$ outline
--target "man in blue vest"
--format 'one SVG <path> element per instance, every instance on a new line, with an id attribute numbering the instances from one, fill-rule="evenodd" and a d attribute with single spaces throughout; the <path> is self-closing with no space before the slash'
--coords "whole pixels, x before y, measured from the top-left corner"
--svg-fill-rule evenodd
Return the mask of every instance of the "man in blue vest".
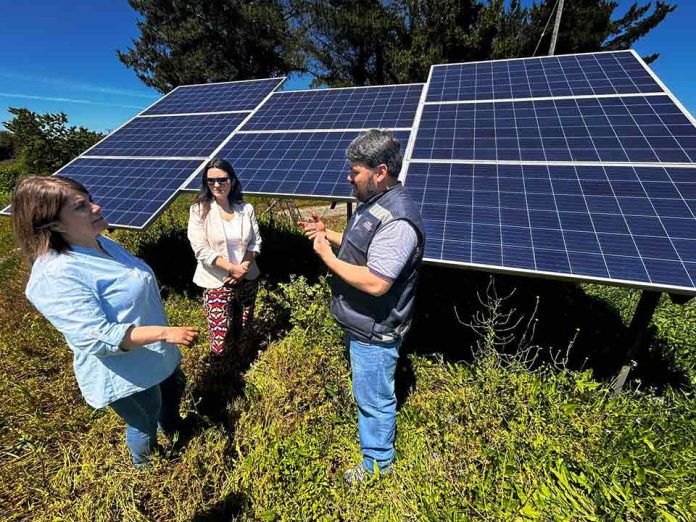
<path id="1" fill-rule="evenodd" d="M 352 184 L 353 195 L 360 203 L 343 233 L 327 229 L 316 213 L 312 213 L 312 221 L 300 223 L 306 234 L 314 243 L 314 250 L 333 273 L 331 309 L 335 319 L 345 331 L 350 352 L 354 396 L 358 406 L 358 425 L 363 461 L 344 473 L 347 482 L 362 481 L 372 474 L 389 472 L 394 456 L 394 443 L 396 427 L 396 399 L 394 382 L 399 347 L 411 321 L 418 275 L 422 260 L 425 237 L 420 211 L 398 180 L 402 162 L 401 144 L 388 132 L 374 129 L 354 139 L 346 153 L 350 168 L 347 180 Z M 331 247 L 339 249 L 335 255 Z"/>

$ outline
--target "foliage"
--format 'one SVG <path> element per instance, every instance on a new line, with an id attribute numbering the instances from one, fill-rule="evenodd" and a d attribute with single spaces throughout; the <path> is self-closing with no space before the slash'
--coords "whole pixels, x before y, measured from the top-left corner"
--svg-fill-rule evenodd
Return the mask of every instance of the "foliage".
<path id="1" fill-rule="evenodd" d="M 356 1 L 334 0 L 329 3 L 313 0 L 296 0 L 297 12 L 302 13 L 299 22 L 305 30 L 309 69 L 315 76 L 314 83 L 333 86 L 420 82 L 425 81 L 431 64 L 532 56 L 540 45 L 547 46 L 535 54 L 546 54 L 551 30 L 541 37 L 556 0 L 546 0 L 524 7 L 520 1 L 489 0 L 399 0 L 395 1 L 365 0 Z M 557 54 L 626 49 L 659 24 L 676 7 L 666 2 L 634 4 L 622 15 L 617 14 L 618 2 L 611 0 L 584 0 L 565 3 L 556 50 Z"/>
<path id="2" fill-rule="evenodd" d="M 686 304 L 674 304 L 668 295 L 663 295 L 654 315 L 652 324 L 656 334 L 654 343 L 650 348 L 650 352 L 662 352 L 662 356 L 671 361 L 671 366 L 689 379 L 691 388 L 696 390 L 696 299 L 692 299 Z M 585 285 L 586 291 L 591 294 L 604 299 L 618 309 L 627 323 L 632 315 L 641 293 L 636 290 L 629 290 L 599 285 Z"/>
<path id="3" fill-rule="evenodd" d="M 0 161 L 8 160 L 14 156 L 15 152 L 15 142 L 12 134 L 8 131 L 0 130 Z"/>
<path id="4" fill-rule="evenodd" d="M 559 31 L 556 54 L 628 49 L 638 40 L 662 22 L 668 14 L 676 10 L 676 5 L 664 0 L 658 0 L 653 7 L 652 2 L 633 3 L 623 15 L 617 17 L 616 13 L 619 3 L 614 0 L 578 0 L 565 3 Z M 519 56 L 525 56 L 532 52 L 552 11 L 555 0 L 548 0 L 532 6 L 529 12 L 528 24 L 525 29 Z M 660 54 L 655 53 L 646 58 L 646 62 L 654 61 Z M 543 45 L 548 45 L 549 31 L 543 41 Z"/>
<path id="5" fill-rule="evenodd" d="M 67 126 L 67 116 L 63 113 L 53 113 L 39 114 L 24 108 L 15 108 L 9 107 L 8 112 L 13 115 L 12 119 L 4 123 L 5 127 L 12 133 L 14 142 L 17 147 L 17 160 L 22 170 L 28 174 L 49 174 L 55 171 L 101 139 L 103 135 L 83 127 Z"/>
<path id="6" fill-rule="evenodd" d="M 324 278 L 313 284 L 301 276 L 262 285 L 257 304 L 257 353 L 250 369 L 238 367 L 226 385 L 235 392 L 225 399 L 219 420 L 206 415 L 209 365 L 205 336 L 182 353 L 187 382 L 182 412 L 198 425 L 180 453 L 162 439 L 165 450 L 147 470 L 130 467 L 121 421 L 110 411 L 92 411 L 82 401 L 71 370 L 71 355 L 61 336 L 36 313 L 22 296 L 27 273 L 14 248 L 7 220 L 0 221 L 0 246 L 4 262 L 0 275 L 0 416 L 0 515 L 3 520 L 407 520 L 692 520 L 696 514 L 696 453 L 692 440 L 696 427 L 696 403 L 692 391 L 628 392 L 616 397 L 589 373 L 529 365 L 527 357 L 498 352 L 506 342 L 507 311 L 487 301 L 477 317 L 461 317 L 478 325 L 480 343 L 472 363 L 448 362 L 438 355 L 404 357 L 396 378 L 400 399 L 396 462 L 392 474 L 351 488 L 343 484 L 342 471 L 360 460 L 354 401 L 351 397 L 349 367 L 340 333 L 328 310 L 330 291 Z M 677 361 L 693 362 L 693 303 L 681 308 L 662 300 L 655 317 L 658 341 Z M 184 230 L 189 197 L 178 200 L 144 236 L 121 230 L 113 234 L 139 255 L 167 249 L 166 242 Z M 200 301 L 172 291 L 165 303 L 171 324 L 192 324 L 206 330 Z M 607 301 L 629 319 L 638 294 L 631 291 L 588 285 L 585 291 Z M 465 336 L 450 335 L 447 344 L 460 345 Z M 167 259 L 176 270 L 185 254 Z M 295 251 L 288 239 L 285 251 Z"/>
<path id="7" fill-rule="evenodd" d="M 525 6 L 521 1 L 489 0 L 330 0 L 262 0 L 239 2 L 234 0 L 194 2 L 183 0 L 130 0 L 130 4 L 141 16 L 139 37 L 126 52 L 118 51 L 119 59 L 145 82 L 163 92 L 184 84 L 266 77 L 291 73 L 309 73 L 314 76 L 313 85 L 345 86 L 424 82 L 431 64 L 530 56 L 542 45 L 540 55 L 546 52 L 551 31 L 541 34 L 557 1 L 547 0 Z M 558 54 L 628 48 L 662 21 L 676 7 L 666 1 L 635 3 L 623 14 L 617 12 L 619 5 L 615 0 L 583 0 L 566 3 L 556 50 Z"/>
<path id="8" fill-rule="evenodd" d="M 228 488 L 245 498 L 244 520 L 312 520 L 321 519 L 366 520 L 534 519 L 635 520 L 688 520 L 696 508 L 694 449 L 686 434 L 696 426 L 696 414 L 691 399 L 674 393 L 660 398 L 635 394 L 615 398 L 586 373 L 531 371 L 518 359 L 503 358 L 485 341 L 474 365 L 448 364 L 437 358 L 411 357 L 416 386 L 398 413 L 397 461 L 391 474 L 352 489 L 342 484 L 342 471 L 359 460 L 353 404 L 348 390 L 348 370 L 342 345 L 334 340 L 308 339 L 306 335 L 322 326 L 300 322 L 285 339 L 269 348 L 247 375 L 248 410 L 241 416 L 236 434 L 237 456 Z"/>
<path id="9" fill-rule="evenodd" d="M 19 179 L 24 175 L 24 171 L 19 164 L 14 162 L 8 163 L 0 164 L 0 192 L 5 193 L 10 193 Z"/>
<path id="10" fill-rule="evenodd" d="M 296 48 L 295 29 L 283 9 L 283 2 L 276 0 L 257 0 L 249 2 L 209 0 L 194 2 L 186 0 L 129 0 L 130 5 L 138 12 L 141 18 L 138 24 L 140 35 L 126 52 L 118 51 L 117 55 L 123 64 L 132 69 L 144 83 L 164 93 L 179 85 L 270 77 L 288 73 L 299 68 L 301 64 Z"/>
<path id="11" fill-rule="evenodd" d="M 315 76 L 313 85 L 325 84 L 335 87 L 358 85 L 381 85 L 395 82 L 397 72 L 388 57 L 393 43 L 393 38 L 399 27 L 394 5 L 376 0 L 333 0 L 329 2 L 318 0 L 301 1 L 297 3 L 300 16 L 299 22 L 304 29 L 306 37 L 305 50 L 310 58 L 310 68 Z"/>

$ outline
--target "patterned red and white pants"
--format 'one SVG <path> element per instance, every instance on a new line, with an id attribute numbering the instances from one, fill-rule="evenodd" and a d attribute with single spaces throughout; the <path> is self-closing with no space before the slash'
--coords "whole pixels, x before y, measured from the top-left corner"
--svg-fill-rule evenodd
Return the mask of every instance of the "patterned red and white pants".
<path id="1" fill-rule="evenodd" d="M 252 321 L 258 287 L 258 280 L 244 280 L 235 285 L 226 285 L 220 288 L 203 290 L 203 300 L 208 324 L 210 348 L 213 355 L 222 355 L 229 350 L 244 349 L 243 343 L 247 342 Z"/>

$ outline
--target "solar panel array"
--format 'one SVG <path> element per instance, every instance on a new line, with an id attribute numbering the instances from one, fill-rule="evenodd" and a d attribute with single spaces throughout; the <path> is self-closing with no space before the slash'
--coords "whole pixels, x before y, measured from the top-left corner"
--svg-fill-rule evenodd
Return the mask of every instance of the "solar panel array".
<path id="1" fill-rule="evenodd" d="M 352 140 L 364 131 L 375 127 L 393 129 L 396 137 L 407 144 L 423 88 L 423 84 L 378 87 L 345 88 L 310 91 L 277 92 L 241 127 L 218 153 L 231 161 L 246 193 L 259 194 L 328 197 L 335 199 L 347 199 L 351 197 L 351 187 L 346 178 L 348 169 L 345 151 Z M 201 183 L 200 178 L 190 180 L 187 190 L 197 190 Z"/>
<path id="2" fill-rule="evenodd" d="M 144 228 L 158 215 L 204 164 L 265 98 L 282 83 L 283 78 L 179 87 L 108 136 L 57 173 L 76 178 L 83 183 L 102 207 L 105 218 L 111 225 L 129 228 Z"/>
<path id="3" fill-rule="evenodd" d="M 696 294 L 696 124 L 633 51 L 581 55 L 510 60 L 433 67 L 408 154 L 405 185 L 421 207 L 428 236 L 425 255 L 428 261 L 514 273 L 525 273 L 580 280 L 594 280 Z"/>
<path id="4" fill-rule="evenodd" d="M 197 190 L 201 183 L 199 171 L 209 157 L 220 156 L 232 161 L 247 193 L 350 199 L 345 150 L 354 138 L 369 128 L 390 128 L 402 143 L 408 143 L 402 180 L 421 208 L 427 233 L 426 261 L 498 271 L 607 282 L 696 294 L 696 122 L 633 51 L 610 52 L 433 66 L 427 84 L 316 90 L 273 93 L 283 79 L 272 79 L 179 87 L 60 171 L 83 182 L 102 205 L 109 223 L 142 229 L 166 206 L 180 189 Z"/>

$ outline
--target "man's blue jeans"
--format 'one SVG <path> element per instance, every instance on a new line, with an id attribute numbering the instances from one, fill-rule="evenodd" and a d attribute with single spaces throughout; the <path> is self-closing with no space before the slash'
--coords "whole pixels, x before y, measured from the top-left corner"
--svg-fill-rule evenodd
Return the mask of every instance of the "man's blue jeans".
<path id="1" fill-rule="evenodd" d="M 373 472 L 375 463 L 379 466 L 380 471 L 388 471 L 395 455 L 394 446 L 396 427 L 396 410 L 395 377 L 400 341 L 390 344 L 365 344 L 350 335 L 348 339 L 352 372 L 353 392 L 358 408 L 358 422 L 359 436 L 364 466 L 369 472 Z"/>
<path id="2" fill-rule="evenodd" d="M 135 466 L 141 466 L 147 463 L 150 455 L 157 445 L 157 431 L 158 423 L 165 435 L 171 436 L 180 428 L 181 422 L 179 408 L 181 400 L 183 383 L 183 373 L 178 367 L 173 374 L 159 384 L 142 391 L 116 401 L 110 404 L 111 408 L 126 422 L 126 440 Z"/>

